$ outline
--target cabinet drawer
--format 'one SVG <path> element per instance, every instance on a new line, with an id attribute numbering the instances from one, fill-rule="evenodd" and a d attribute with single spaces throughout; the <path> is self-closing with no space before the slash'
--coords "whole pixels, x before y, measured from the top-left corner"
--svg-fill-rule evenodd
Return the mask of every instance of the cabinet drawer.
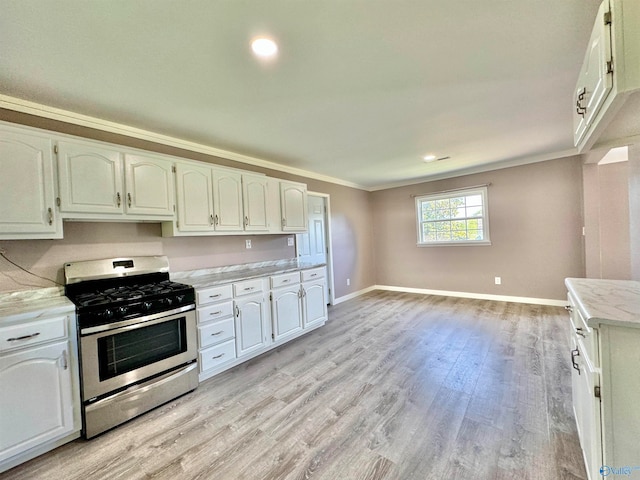
<path id="1" fill-rule="evenodd" d="M 250 294 L 262 292 L 263 290 L 263 284 L 262 279 L 255 279 L 242 282 L 234 283 L 233 286 L 233 292 L 236 297 Z"/>
<path id="2" fill-rule="evenodd" d="M 236 358 L 235 349 L 235 340 L 232 339 L 225 342 L 203 350 L 199 354 L 199 358 L 200 370 L 203 372 L 233 360 Z"/>
<path id="3" fill-rule="evenodd" d="M 304 282 L 321 278 L 325 277 L 325 267 L 318 267 L 320 268 L 315 268 L 307 270 L 300 271 L 302 281 Z"/>
<path id="4" fill-rule="evenodd" d="M 202 323 L 214 320 L 218 320 L 233 314 L 233 301 L 229 301 L 205 306 L 197 309 L 197 315 L 198 323 Z"/>
<path id="5" fill-rule="evenodd" d="M 14 325 L 4 327 L 0 329 L 0 352 L 16 349 L 35 344 L 39 344 L 48 341 L 67 337 L 67 317 L 63 316 Z"/>
<path id="6" fill-rule="evenodd" d="M 272 276 L 270 278 L 271 287 L 272 289 L 299 283 L 300 279 L 299 272 L 293 272 L 289 273 L 280 275 Z"/>
<path id="7" fill-rule="evenodd" d="M 209 288 L 199 289 L 196 292 L 196 301 L 198 306 L 229 299 L 233 298 L 232 297 L 232 287 L 229 283 L 229 285 L 225 285 L 212 287 Z"/>
<path id="8" fill-rule="evenodd" d="M 233 317 L 227 319 L 198 327 L 199 343 L 200 348 L 211 346 L 233 338 L 235 337 L 234 321 Z"/>

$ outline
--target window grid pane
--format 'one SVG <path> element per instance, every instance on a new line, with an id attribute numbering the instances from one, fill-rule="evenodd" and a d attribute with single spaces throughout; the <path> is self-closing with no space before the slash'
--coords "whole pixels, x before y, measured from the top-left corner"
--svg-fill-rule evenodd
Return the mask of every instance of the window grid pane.
<path id="1" fill-rule="evenodd" d="M 486 241 L 483 221 L 485 192 L 475 190 L 467 195 L 460 194 L 448 198 L 422 199 L 417 200 L 419 224 L 420 243 L 454 243 Z"/>

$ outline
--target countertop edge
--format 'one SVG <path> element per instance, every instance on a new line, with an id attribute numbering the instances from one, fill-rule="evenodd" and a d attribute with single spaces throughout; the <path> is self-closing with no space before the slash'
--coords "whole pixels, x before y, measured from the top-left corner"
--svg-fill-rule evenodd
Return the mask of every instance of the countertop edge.
<path id="1" fill-rule="evenodd" d="M 233 269 L 229 271 L 225 271 L 224 266 L 220 269 L 213 268 L 208 270 L 198 271 L 175 272 L 170 278 L 175 281 L 191 285 L 197 289 L 232 283 L 252 279 L 317 268 L 326 267 L 326 263 L 322 262 L 317 263 L 313 262 L 301 262 L 296 259 L 271 263 L 267 262 L 256 264 L 245 264 Z"/>
<path id="2" fill-rule="evenodd" d="M 608 280 L 577 278 L 565 278 L 565 285 L 574 300 L 579 311 L 589 327 L 596 328 L 605 325 L 633 328 L 640 328 L 640 282 L 629 280 Z M 617 299 L 611 298 L 611 289 L 616 287 L 623 292 Z M 608 303 L 602 299 L 611 299 Z M 595 297 L 599 297 L 597 302 Z"/>

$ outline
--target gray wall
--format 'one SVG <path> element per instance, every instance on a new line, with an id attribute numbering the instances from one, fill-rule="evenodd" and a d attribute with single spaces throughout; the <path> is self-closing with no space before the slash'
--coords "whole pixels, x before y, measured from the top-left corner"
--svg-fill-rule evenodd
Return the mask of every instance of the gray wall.
<path id="1" fill-rule="evenodd" d="M 629 161 L 603 165 L 591 164 L 584 165 L 583 170 L 584 209 L 585 215 L 585 252 L 586 278 L 601 278 L 627 280 L 631 278 L 630 247 Z"/>
<path id="2" fill-rule="evenodd" d="M 552 299 L 566 299 L 564 277 L 584 277 L 582 230 L 581 162 L 578 157 L 567 158 L 422 184 L 374 192 L 372 198 L 376 263 L 376 282 L 382 285 Z M 488 194 L 491 246 L 416 247 L 416 217 L 414 199 L 409 195 L 433 192 L 490 183 Z M 502 277 L 502 285 L 494 285 L 494 276 Z"/>

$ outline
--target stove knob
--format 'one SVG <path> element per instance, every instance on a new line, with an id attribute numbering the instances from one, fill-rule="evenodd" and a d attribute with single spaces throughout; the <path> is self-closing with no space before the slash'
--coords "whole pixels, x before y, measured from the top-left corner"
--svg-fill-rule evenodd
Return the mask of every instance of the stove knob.
<path id="1" fill-rule="evenodd" d="M 172 298 L 168 297 L 164 299 L 164 303 L 168 306 L 170 306 L 172 305 L 174 300 Z"/>
<path id="2" fill-rule="evenodd" d="M 142 309 L 147 312 L 151 310 L 153 305 L 152 302 L 146 301 L 142 303 Z"/>
<path id="3" fill-rule="evenodd" d="M 176 297 L 176 301 L 178 305 L 182 304 L 185 298 L 185 295 L 177 295 Z"/>
<path id="4" fill-rule="evenodd" d="M 128 310 L 129 309 L 125 306 L 122 306 L 118 307 L 117 311 L 119 315 L 119 316 L 123 317 L 127 314 Z"/>
<path id="5" fill-rule="evenodd" d="M 105 309 L 102 314 L 105 319 L 109 319 L 113 318 L 114 314 L 114 312 L 110 309 Z"/>

